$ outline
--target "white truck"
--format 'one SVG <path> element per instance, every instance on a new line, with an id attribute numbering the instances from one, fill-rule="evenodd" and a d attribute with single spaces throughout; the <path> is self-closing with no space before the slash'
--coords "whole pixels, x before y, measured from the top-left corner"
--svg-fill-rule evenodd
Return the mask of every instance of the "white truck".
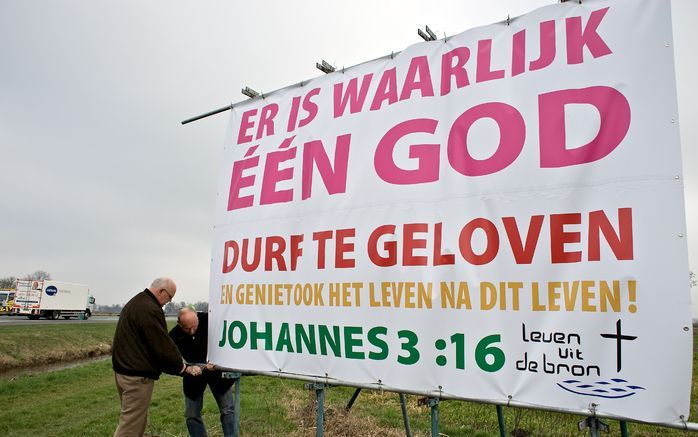
<path id="1" fill-rule="evenodd" d="M 93 312 L 95 300 L 87 285 L 49 280 L 17 280 L 14 304 L 12 309 L 13 315 L 25 315 L 32 320 L 41 317 L 54 320 L 60 317 L 67 319 L 72 317 L 81 318 L 89 318 Z"/>

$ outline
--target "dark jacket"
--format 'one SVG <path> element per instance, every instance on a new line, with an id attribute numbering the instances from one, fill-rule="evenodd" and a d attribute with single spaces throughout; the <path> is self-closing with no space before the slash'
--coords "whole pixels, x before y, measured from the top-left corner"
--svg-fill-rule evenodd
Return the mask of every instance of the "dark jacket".
<path id="1" fill-rule="evenodd" d="M 180 374 L 183 366 L 182 357 L 172 340 L 168 335 L 163 311 L 155 296 L 146 288 L 130 300 L 121 311 L 112 346 L 112 362 L 114 371 L 121 374 L 132 376 L 141 376 L 158 379 L 162 372 L 174 375 Z"/>
<path id="2" fill-rule="evenodd" d="M 192 336 L 189 335 L 182 330 L 179 325 L 175 326 L 169 333 L 187 363 L 192 364 L 205 364 L 207 360 L 208 324 L 208 314 L 204 312 L 197 312 L 199 323 L 196 333 Z M 223 393 L 229 389 L 233 384 L 235 380 L 227 379 L 222 379 L 221 372 L 216 370 L 210 371 L 205 370 L 202 375 L 198 376 L 184 375 L 183 384 L 183 388 L 185 396 L 194 399 L 203 393 L 207 384 L 214 393 Z"/>

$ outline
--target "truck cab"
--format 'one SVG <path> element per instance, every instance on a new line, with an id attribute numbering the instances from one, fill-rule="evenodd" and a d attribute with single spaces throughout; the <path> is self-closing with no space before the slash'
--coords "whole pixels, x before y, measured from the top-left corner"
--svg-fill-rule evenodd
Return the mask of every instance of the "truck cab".
<path id="1" fill-rule="evenodd" d="M 15 295 L 15 290 L 0 290 L 0 312 L 10 312 L 14 303 Z"/>

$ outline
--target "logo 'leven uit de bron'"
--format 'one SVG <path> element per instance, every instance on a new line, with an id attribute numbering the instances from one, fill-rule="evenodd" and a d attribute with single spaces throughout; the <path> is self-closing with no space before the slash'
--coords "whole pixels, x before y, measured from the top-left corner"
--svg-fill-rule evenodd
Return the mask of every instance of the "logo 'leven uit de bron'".
<path id="1" fill-rule="evenodd" d="M 610 381 L 606 380 L 589 382 L 585 382 L 578 380 L 566 380 L 556 384 L 566 391 L 581 395 L 600 397 L 612 399 L 623 398 L 634 395 L 641 390 L 647 390 L 643 387 L 629 384 L 628 381 L 621 378 L 611 378 Z M 616 369 L 619 373 L 622 368 L 622 352 L 621 343 L 623 340 L 632 341 L 637 339 L 637 336 L 625 335 L 621 333 L 622 329 L 622 323 L 620 318 L 616 323 L 616 332 L 612 334 L 599 334 L 604 338 L 611 339 L 616 341 Z"/>
<path id="2" fill-rule="evenodd" d="M 56 294 L 57 294 L 58 290 L 56 286 L 51 285 L 51 286 L 46 287 L 45 291 L 47 295 L 52 296 Z"/>

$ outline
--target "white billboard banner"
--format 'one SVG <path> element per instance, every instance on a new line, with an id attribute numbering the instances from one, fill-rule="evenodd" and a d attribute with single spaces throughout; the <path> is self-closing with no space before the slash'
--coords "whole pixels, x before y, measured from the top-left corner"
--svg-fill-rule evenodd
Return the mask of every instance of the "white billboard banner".
<path id="1" fill-rule="evenodd" d="M 588 0 L 551 5 L 504 23 L 476 28 L 443 40 L 414 44 L 400 53 L 317 78 L 234 106 L 221 166 L 211 266 L 209 359 L 218 365 L 248 371 L 300 375 L 446 397 L 517 403 L 656 422 L 677 422 L 688 418 L 691 381 L 692 338 L 681 162 L 669 0 Z"/>

